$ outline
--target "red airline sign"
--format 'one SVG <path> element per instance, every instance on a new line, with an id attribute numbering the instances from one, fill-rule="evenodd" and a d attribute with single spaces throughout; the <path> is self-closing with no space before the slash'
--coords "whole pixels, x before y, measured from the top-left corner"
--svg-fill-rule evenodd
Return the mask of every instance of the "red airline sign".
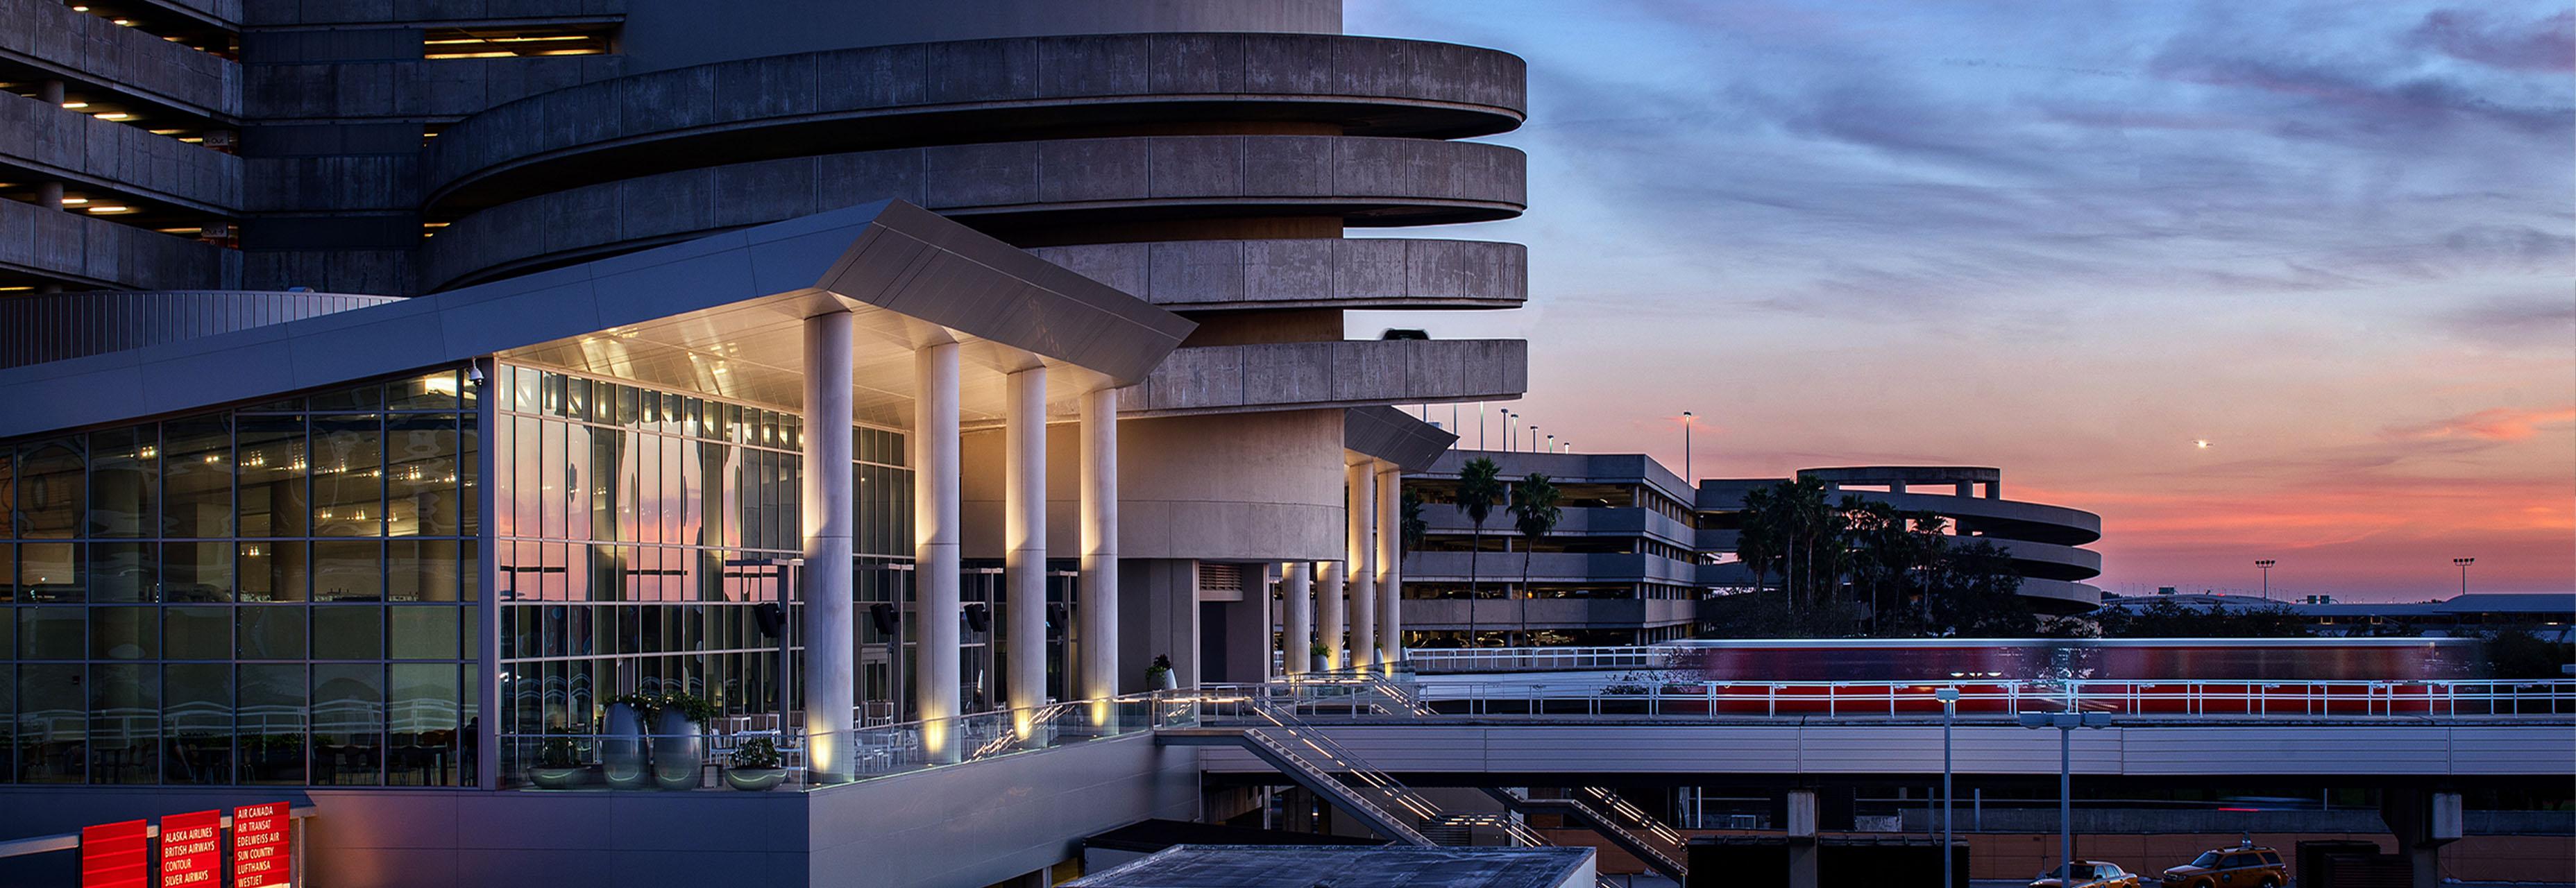
<path id="1" fill-rule="evenodd" d="M 222 812 L 210 810 L 162 817 L 159 838 L 160 856 L 158 888 L 218 888 L 222 872 Z"/>
<path id="2" fill-rule="evenodd" d="M 83 888 L 143 888 L 147 885 L 148 861 L 147 823 L 144 819 L 84 827 L 81 832 L 80 852 Z"/>
<path id="3" fill-rule="evenodd" d="M 289 830 L 290 803 L 278 802 L 236 808 L 233 815 L 234 847 L 233 858 L 234 888 L 265 888 L 291 885 L 291 838 Z"/>

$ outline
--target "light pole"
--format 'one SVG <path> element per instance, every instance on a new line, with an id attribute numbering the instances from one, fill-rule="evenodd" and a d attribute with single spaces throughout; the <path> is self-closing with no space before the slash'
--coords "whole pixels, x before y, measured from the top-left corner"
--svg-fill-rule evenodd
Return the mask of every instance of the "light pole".
<path id="1" fill-rule="evenodd" d="M 1683 411 L 1682 416 L 1685 428 L 1685 468 L 1683 480 L 1686 486 L 1692 485 L 1691 452 L 1691 428 L 1694 415 L 1693 411 Z"/>
<path id="2" fill-rule="evenodd" d="M 2455 558 L 2451 561 L 2459 568 L 2461 576 L 2461 594 L 2465 595 L 2468 591 L 2468 577 L 2469 567 L 2475 562 L 2473 557 L 2466 558 Z"/>
<path id="3" fill-rule="evenodd" d="M 2071 872 L 2073 857 L 2071 818 L 2071 735 L 2078 728 L 2103 728 L 2111 725 L 2110 713 L 2081 713 L 2074 711 L 2077 704 L 2074 688 L 2070 682 L 2065 711 L 2053 713 L 2041 712 L 2018 713 L 2019 724 L 2026 728 L 2055 728 L 2061 731 L 2061 835 L 2059 885 L 2072 885 Z"/>
<path id="4" fill-rule="evenodd" d="M 1552 433 L 1546 436 L 1547 440 L 1546 450 L 1542 452 L 1553 453 L 1557 451 L 1556 446 L 1555 437 Z"/>
<path id="5" fill-rule="evenodd" d="M 1942 859 L 1943 888 L 1953 888 L 1952 806 L 1953 790 L 1952 745 L 1952 727 L 1957 702 L 1961 695 L 1957 687 L 1945 687 L 1935 691 L 1935 696 L 1943 705 L 1943 739 L 1944 761 L 1941 795 Z"/>
<path id="6" fill-rule="evenodd" d="M 1502 424 L 1505 430 L 1506 448 L 1507 453 L 1512 452 L 1516 445 L 1517 430 L 1512 421 L 1515 415 L 1514 411 L 1505 408 L 1502 412 Z"/>
<path id="7" fill-rule="evenodd" d="M 1529 428 L 1532 444 L 1532 452 L 1539 452 L 1540 435 L 1539 428 L 1535 424 L 1531 424 Z"/>
<path id="8" fill-rule="evenodd" d="M 2266 601 L 2270 600 L 2268 589 L 2268 572 L 2276 565 L 2276 561 L 2272 559 L 2258 559 L 2253 564 L 2262 572 L 2263 582 L 2263 596 Z"/>

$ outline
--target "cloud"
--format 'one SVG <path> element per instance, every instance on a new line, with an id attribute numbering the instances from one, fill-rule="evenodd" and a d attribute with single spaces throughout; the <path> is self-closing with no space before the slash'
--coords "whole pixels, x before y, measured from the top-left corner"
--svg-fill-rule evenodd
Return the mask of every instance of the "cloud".
<path id="1" fill-rule="evenodd" d="M 2487 441 L 2521 441 L 2532 437 L 2543 428 L 2576 422 L 2576 405 L 2532 410 L 2509 408 L 2492 408 L 2421 424 L 2393 427 L 2384 432 L 2390 437 L 2407 440 L 2473 439 Z"/>
<path id="2" fill-rule="evenodd" d="M 2453 58 L 2506 69 L 2542 71 L 2576 71 L 2576 11 L 2566 11 L 2521 25 L 2493 22 L 2481 11 L 2444 10 L 2429 12 L 2409 36 L 2418 45 L 2430 47 Z"/>
<path id="3" fill-rule="evenodd" d="M 2433 314 L 2433 324 L 2461 338 L 2501 346 L 2533 346 L 2561 349 L 2576 348 L 2576 288 L 2561 278 L 2539 286 L 2556 292 L 2544 295 L 2502 295 L 2448 307 Z"/>

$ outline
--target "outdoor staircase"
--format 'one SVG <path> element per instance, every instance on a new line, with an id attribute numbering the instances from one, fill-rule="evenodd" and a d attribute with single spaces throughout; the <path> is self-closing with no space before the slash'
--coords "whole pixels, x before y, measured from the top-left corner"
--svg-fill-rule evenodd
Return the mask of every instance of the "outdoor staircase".
<path id="1" fill-rule="evenodd" d="M 1241 747 L 1295 782 L 1382 836 L 1407 844 L 1427 847 L 1436 844 L 1409 823 L 1386 810 L 1300 752 L 1297 746 L 1313 744 L 1293 736 L 1285 742 L 1258 728 L 1165 728 L 1157 732 L 1157 742 L 1176 745 L 1231 745 Z"/>
<path id="2" fill-rule="evenodd" d="M 1505 788 L 1485 787 L 1483 791 L 1513 811 L 1525 814 L 1543 814 L 1561 816 L 1568 825 L 1590 830 L 1642 861 L 1651 869 L 1678 882 L 1686 883 L 1686 866 L 1679 860 L 1680 834 L 1672 831 L 1670 841 L 1663 841 L 1661 836 L 1640 835 L 1608 814 L 1579 798 L 1559 799 L 1531 799 Z M 1597 797 L 1606 797 L 1621 806 L 1627 803 L 1606 791 L 1586 789 Z M 1651 817 L 1632 817 L 1632 821 L 1640 819 L 1652 824 Z M 1645 812 L 1628 805 L 1640 815 Z"/>
<path id="3" fill-rule="evenodd" d="M 1468 845 L 1476 825 L 1499 829 L 1519 847 L 1542 847 L 1554 844 L 1515 816 L 1444 812 L 1432 802 L 1302 720 L 1297 713 L 1303 693 L 1275 699 L 1254 692 L 1240 711 L 1250 724 L 1157 728 L 1157 742 L 1175 745 L 1232 745 L 1246 750 L 1288 778 L 1386 838 L 1414 846 Z M 1370 681 L 1352 686 L 1354 693 L 1330 696 L 1324 708 L 1354 710 L 1365 708 L 1379 714 L 1410 716 L 1428 714 L 1428 707 L 1395 682 Z M 1605 876 L 1596 875 L 1595 888 L 1618 888 Z M 1372 794 L 1387 801 L 1383 806 L 1371 798 Z"/>

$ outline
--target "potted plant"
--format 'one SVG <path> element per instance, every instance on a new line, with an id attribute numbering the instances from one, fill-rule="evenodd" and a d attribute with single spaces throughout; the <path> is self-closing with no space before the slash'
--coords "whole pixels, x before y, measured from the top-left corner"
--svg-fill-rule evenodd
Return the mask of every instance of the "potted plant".
<path id="1" fill-rule="evenodd" d="M 1150 690 L 1177 690 L 1177 683 L 1172 666 L 1167 655 L 1157 655 L 1146 671 L 1146 677 Z"/>
<path id="2" fill-rule="evenodd" d="M 530 780 L 541 789 L 570 789 L 587 781 L 589 769 L 579 761 L 575 745 L 571 737 L 549 737 L 541 743 L 537 764 L 529 770 Z"/>
<path id="3" fill-rule="evenodd" d="M 781 765 L 781 757 L 773 741 L 765 736 L 746 740 L 729 755 L 728 767 L 724 773 L 725 782 L 734 789 L 745 791 L 765 791 L 777 786 L 785 779 L 786 771 Z"/>
<path id="4" fill-rule="evenodd" d="M 1317 643 L 1310 646 L 1310 670 L 1318 672 L 1329 670 L 1330 649 L 1326 644 Z"/>
<path id="5" fill-rule="evenodd" d="M 603 776 L 611 787 L 628 790 L 644 788 L 650 781 L 645 733 L 650 715 L 658 708 L 659 698 L 630 692 L 612 699 L 606 713 L 600 753 Z"/>
<path id="6" fill-rule="evenodd" d="M 705 699 L 684 693 L 668 693 L 659 698 L 652 725 L 651 756 L 653 780 L 664 789 L 694 789 L 702 784 L 707 746 L 706 727 L 719 713 L 716 707 Z"/>

